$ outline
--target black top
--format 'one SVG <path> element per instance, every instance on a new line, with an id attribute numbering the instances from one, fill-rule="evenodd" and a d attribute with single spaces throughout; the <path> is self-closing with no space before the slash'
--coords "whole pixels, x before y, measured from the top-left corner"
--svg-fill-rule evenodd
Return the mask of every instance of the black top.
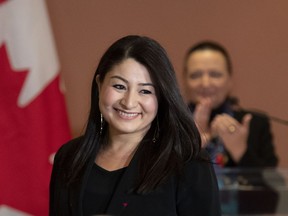
<path id="1" fill-rule="evenodd" d="M 87 185 L 84 192 L 83 205 L 83 215 L 88 216 L 100 214 L 105 214 L 110 201 L 120 179 L 122 175 L 126 168 L 119 169 L 114 171 L 108 171 L 100 167 L 94 163 L 92 169 L 88 178 Z"/>

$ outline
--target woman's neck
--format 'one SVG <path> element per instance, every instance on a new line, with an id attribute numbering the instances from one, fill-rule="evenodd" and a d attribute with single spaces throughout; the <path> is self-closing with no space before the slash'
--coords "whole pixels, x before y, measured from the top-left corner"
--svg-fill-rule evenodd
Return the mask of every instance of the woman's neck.
<path id="1" fill-rule="evenodd" d="M 127 167 L 132 159 L 143 137 L 144 136 L 135 136 L 135 134 L 117 134 L 109 133 L 106 144 L 101 146 L 102 147 L 98 153 L 95 161 L 97 165 L 107 170 L 111 171 L 119 169 L 125 167 Z"/>

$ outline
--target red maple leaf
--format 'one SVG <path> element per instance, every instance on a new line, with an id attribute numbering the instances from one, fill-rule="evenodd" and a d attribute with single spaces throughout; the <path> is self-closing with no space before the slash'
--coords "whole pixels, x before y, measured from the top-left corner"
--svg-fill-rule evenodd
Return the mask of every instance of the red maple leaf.
<path id="1" fill-rule="evenodd" d="M 29 71 L 25 69 L 15 72 L 11 67 L 4 44 L 0 49 L 0 131 L 1 135 L 0 150 L 0 205 L 4 204 L 28 213 L 35 215 L 48 215 L 48 189 L 51 170 L 51 165 L 49 162 L 49 156 L 53 153 L 65 142 L 70 139 L 70 134 L 65 108 L 64 100 L 59 90 L 59 77 L 55 78 L 40 94 L 38 97 L 25 107 L 18 107 L 17 102 L 24 80 Z"/>

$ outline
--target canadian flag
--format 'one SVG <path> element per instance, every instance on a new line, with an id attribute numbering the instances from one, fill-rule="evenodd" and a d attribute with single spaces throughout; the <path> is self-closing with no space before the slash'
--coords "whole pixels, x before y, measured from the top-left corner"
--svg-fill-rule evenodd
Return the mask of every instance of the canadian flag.
<path id="1" fill-rule="evenodd" d="M 47 11 L 44 0 L 0 0 L 0 216 L 48 215 L 49 185 L 53 155 L 61 145 L 70 139 L 70 133 L 63 95 L 60 91 L 59 73 L 60 69 L 49 23 Z"/>

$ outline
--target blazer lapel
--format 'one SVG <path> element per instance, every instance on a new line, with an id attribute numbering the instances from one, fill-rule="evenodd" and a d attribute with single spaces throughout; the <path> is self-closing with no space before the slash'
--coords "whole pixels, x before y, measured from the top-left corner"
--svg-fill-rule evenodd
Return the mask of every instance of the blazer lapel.
<path id="1" fill-rule="evenodd" d="M 83 196 L 86 184 L 95 159 L 93 156 L 89 161 L 86 167 L 83 172 L 83 174 L 81 178 L 73 183 L 69 186 L 69 203 L 71 211 L 71 215 L 74 216 L 82 216 L 83 214 L 82 206 Z M 96 153 L 94 149 L 94 154 L 91 155 L 93 155 L 97 154 Z"/>
<path id="2" fill-rule="evenodd" d="M 69 206 L 71 211 L 71 215 L 74 216 L 78 216 L 82 215 L 81 207 L 82 205 L 81 200 L 79 194 L 81 194 L 81 189 L 83 184 L 81 182 L 83 181 L 79 180 L 76 182 L 75 182 L 69 186 L 68 197 L 69 195 Z"/>

